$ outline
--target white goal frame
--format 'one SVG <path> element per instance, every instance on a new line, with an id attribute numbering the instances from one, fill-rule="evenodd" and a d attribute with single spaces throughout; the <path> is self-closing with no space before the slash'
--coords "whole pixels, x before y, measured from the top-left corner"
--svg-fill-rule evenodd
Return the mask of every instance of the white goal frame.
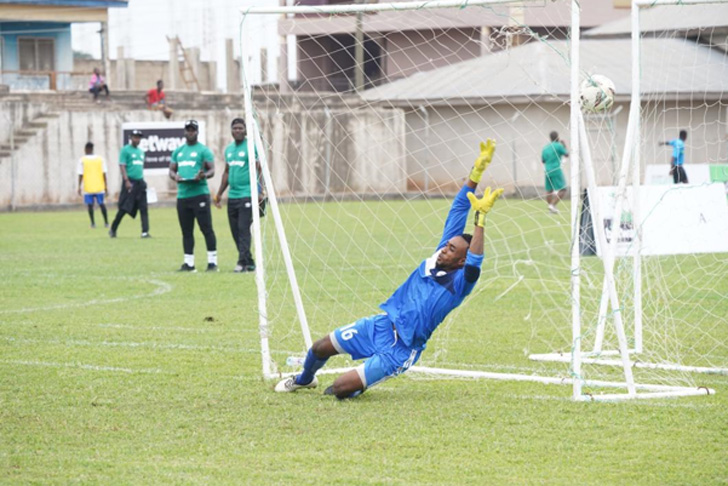
<path id="1" fill-rule="evenodd" d="M 575 373 L 579 373 L 582 363 L 623 367 L 630 397 L 636 394 L 631 369 L 638 368 L 680 372 L 716 374 L 728 374 L 728 369 L 724 368 L 690 366 L 677 363 L 652 363 L 633 360 L 631 356 L 643 353 L 642 277 L 641 270 L 642 231 L 638 226 L 632 248 L 633 267 L 632 272 L 634 312 L 634 349 L 627 348 L 619 303 L 614 282 L 614 271 L 617 237 L 607 244 L 602 224 L 594 224 L 595 236 L 603 249 L 603 258 L 605 274 L 594 347 L 591 351 L 583 351 L 578 347 L 580 334 L 575 327 L 573 335 L 574 348 L 571 355 L 561 353 L 533 354 L 528 357 L 536 361 L 554 361 L 572 363 Z M 639 190 L 641 178 L 640 152 L 641 140 L 641 96 L 640 77 L 633 74 L 628 126 L 613 214 L 620 214 L 627 197 L 627 180 L 631 164 L 632 171 L 633 219 L 641 221 Z M 728 0 L 632 0 L 631 16 L 632 73 L 639 73 L 641 64 L 640 53 L 640 13 L 642 8 L 677 5 L 728 4 Z M 606 351 L 602 347 L 607 313 L 610 303 L 614 313 L 619 349 Z M 589 153 L 583 121 L 581 116 L 579 140 L 585 145 L 583 165 L 587 173 L 588 187 L 592 194 L 596 194 L 593 165 Z M 593 221 L 601 221 L 598 197 L 590 201 Z M 579 268 L 580 256 L 578 252 L 578 245 L 574 245 L 576 251 L 572 259 L 572 268 Z M 580 385 L 574 384 L 574 399 L 581 397 Z M 579 191 L 572 191 L 572 210 L 574 201 L 578 204 Z M 676 388 L 676 395 L 682 395 L 682 391 Z M 572 159 L 572 171 L 577 162 Z M 705 388 L 707 394 L 715 391 Z"/>
<path id="2" fill-rule="evenodd" d="M 590 362 L 590 353 L 583 353 L 580 346 L 581 339 L 580 304 L 579 204 L 580 170 L 584 168 L 590 187 L 596 187 L 595 177 L 579 101 L 579 89 L 581 73 L 579 61 L 580 37 L 580 13 L 578 0 L 571 0 L 571 36 L 570 134 L 572 142 L 571 157 L 571 244 L 572 356 L 532 355 L 532 359 L 571 362 L 576 378 L 562 378 L 532 375 L 461 370 L 413 366 L 410 371 L 440 376 L 536 382 L 546 384 L 572 384 L 574 400 L 614 400 L 669 397 L 713 394 L 713 389 L 635 383 L 632 374 L 633 363 L 631 359 L 624 330 L 619 311 L 615 312 L 615 325 L 619 342 L 619 363 L 624 369 L 625 382 L 592 381 L 579 378 L 582 363 Z M 310 348 L 312 340 L 286 237 L 258 124 L 253 109 L 251 76 L 247 58 L 243 54 L 241 66 L 246 124 L 248 128 L 248 153 L 259 153 L 262 176 L 267 190 L 270 212 L 274 220 L 296 307 L 301 331 L 306 347 Z M 378 12 L 511 4 L 540 3 L 544 0 L 438 0 L 385 4 L 364 4 L 350 5 L 241 8 L 240 42 L 242 46 L 245 16 L 253 14 L 285 14 Z M 260 218 L 257 211 L 253 211 L 253 238 L 257 265 L 255 274 L 259 311 L 259 331 L 261 342 L 262 373 L 265 380 L 282 376 L 273 365 L 270 352 L 265 279 L 265 261 L 262 249 Z M 637 183 L 633 190 L 639 190 L 639 149 L 639 123 L 640 113 L 639 76 L 633 76 L 632 96 L 627 134 L 619 180 L 619 195 L 616 202 L 618 214 L 625 194 L 630 159 L 635 158 L 632 167 Z M 603 228 L 595 224 L 596 236 L 602 244 L 605 275 L 603 303 L 606 312 L 607 298 L 614 309 L 619 309 L 613 274 L 616 238 L 612 238 L 612 249 L 607 246 Z M 717 3 L 724 3 L 728 0 L 634 0 L 632 12 L 633 72 L 638 72 L 639 60 L 639 8 L 647 5 Z M 591 395 L 583 393 L 584 386 L 626 389 L 623 393 Z M 640 277 L 639 243 L 634 258 L 634 276 Z M 253 207 L 258 207 L 258 193 L 256 185 L 251 184 L 251 196 Z M 250 180 L 257 180 L 255 164 L 249 164 Z M 345 369 L 320 370 L 325 373 L 339 373 Z M 594 207 L 597 215 L 600 208 Z"/>

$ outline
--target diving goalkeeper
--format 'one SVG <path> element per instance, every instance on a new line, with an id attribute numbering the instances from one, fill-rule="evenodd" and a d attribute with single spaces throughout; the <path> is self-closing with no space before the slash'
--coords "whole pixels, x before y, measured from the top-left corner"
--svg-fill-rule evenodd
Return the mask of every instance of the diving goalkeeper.
<path id="1" fill-rule="evenodd" d="M 301 373 L 283 380 L 276 385 L 275 392 L 293 392 L 302 388 L 315 388 L 319 383 L 315 375 L 331 356 L 346 353 L 356 360 L 367 358 L 364 363 L 338 377 L 324 393 L 334 395 L 340 399 L 357 397 L 367 389 L 389 378 L 405 372 L 417 362 L 429 338 L 444 318 L 470 294 L 479 277 L 483 257 L 485 217 L 504 190 L 487 188 L 481 200 L 474 195 L 474 191 L 491 161 L 495 148 L 495 142 L 490 139 L 479 145 L 481 150 L 467 181 L 454 200 L 445 223 L 443 235 L 434 254 L 422 262 L 418 267 L 387 301 L 379 306 L 385 313 L 363 318 L 336 330 L 314 343 L 308 351 Z M 471 206 L 475 212 L 473 235 L 463 233 Z"/>

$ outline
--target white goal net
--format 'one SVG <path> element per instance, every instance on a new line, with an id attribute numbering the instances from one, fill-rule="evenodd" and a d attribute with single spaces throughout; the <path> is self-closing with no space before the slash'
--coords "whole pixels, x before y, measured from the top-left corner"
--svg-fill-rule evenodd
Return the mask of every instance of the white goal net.
<path id="1" fill-rule="evenodd" d="M 725 194 L 716 199 L 710 182 L 728 180 L 728 64 L 725 26 L 708 29 L 665 22 L 632 43 L 630 9 L 596 9 L 596 1 L 434 2 L 244 9 L 240 37 L 244 49 L 263 37 L 258 16 L 276 16 L 282 41 L 277 81 L 271 84 L 252 68 L 250 51 L 243 63 L 249 137 L 260 155 L 269 211 L 256 222 L 260 321 L 265 377 L 295 372 L 311 341 L 363 316 L 379 313 L 379 306 L 436 247 L 452 198 L 464 182 L 477 155 L 479 142 L 491 137 L 497 141 L 496 155 L 479 188 L 504 187 L 505 195 L 488 218 L 482 275 L 473 293 L 443 321 L 426 347 L 413 378 L 478 377 L 573 384 L 576 399 L 704 394 L 728 373 L 728 255 L 720 244 L 699 246 L 694 240 L 720 239 L 728 212 Z M 545 198 L 543 152 L 553 131 L 571 155 L 561 162 L 569 194 L 550 211 Z M 652 248 L 654 220 L 667 216 L 674 227 L 683 228 L 695 210 L 711 222 L 711 229 L 679 247 Z M 609 77 L 617 87 L 614 106 L 607 112 L 580 116 L 577 85 L 595 73 Z M 691 185 L 676 186 L 666 179 L 673 147 L 657 143 L 677 139 L 682 128 L 689 132 L 683 154 Z M 690 9 L 725 8 L 718 6 L 671 5 L 675 23 L 692 15 Z M 637 44 L 642 55 L 637 84 L 633 82 L 632 50 Z M 694 199 L 687 216 L 673 206 L 683 199 Z M 641 111 L 629 108 L 635 88 L 641 96 Z M 346 357 L 336 357 L 327 368 L 352 366 Z M 599 242 L 600 234 L 618 242 L 615 247 Z M 667 230 L 656 238 L 672 242 L 674 233 Z M 639 9 L 645 23 L 650 9 Z"/>

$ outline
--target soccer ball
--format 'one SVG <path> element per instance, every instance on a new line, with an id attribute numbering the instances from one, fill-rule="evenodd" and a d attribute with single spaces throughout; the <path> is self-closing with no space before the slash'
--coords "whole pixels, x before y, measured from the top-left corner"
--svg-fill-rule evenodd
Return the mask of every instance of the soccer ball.
<path id="1" fill-rule="evenodd" d="M 592 113 L 608 111 L 612 107 L 616 90 L 613 82 L 605 76 L 601 75 L 592 75 L 583 81 L 580 88 L 580 104 L 583 111 Z"/>

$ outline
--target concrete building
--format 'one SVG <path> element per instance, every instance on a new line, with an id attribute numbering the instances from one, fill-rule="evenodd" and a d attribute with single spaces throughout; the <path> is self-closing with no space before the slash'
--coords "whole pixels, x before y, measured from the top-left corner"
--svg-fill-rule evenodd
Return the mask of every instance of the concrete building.
<path id="1" fill-rule="evenodd" d="M 128 0 L 5 0 L 0 3 L 0 84 L 8 85 L 14 89 L 65 89 L 73 83 L 73 54 L 71 42 L 71 22 L 100 22 L 102 26 L 106 26 L 109 7 L 127 7 Z M 107 71 L 102 65 L 102 71 Z"/>
<path id="2" fill-rule="evenodd" d="M 365 91 L 361 96 L 370 103 L 405 111 L 407 131 L 406 147 L 407 169 L 411 183 L 423 189 L 448 191 L 453 189 L 472 162 L 472 154 L 479 141 L 491 136 L 499 141 L 497 160 L 489 171 L 487 183 L 509 188 L 511 192 L 529 196 L 540 191 L 544 180 L 539 152 L 548 141 L 549 132 L 556 129 L 568 143 L 570 69 L 567 41 L 556 41 L 548 43 L 532 43 L 431 71 L 416 74 L 404 79 Z M 642 164 L 664 164 L 667 173 L 670 153 L 657 142 L 675 138 L 681 128 L 689 130 L 686 163 L 725 163 L 728 156 L 728 112 L 728 56 L 722 51 L 674 39 L 644 39 L 641 46 L 642 120 Z M 591 147 L 599 184 L 607 185 L 613 182 L 624 144 L 631 90 L 631 52 L 630 39 L 588 40 L 581 41 L 581 68 L 586 73 L 606 75 L 615 82 L 617 93 L 615 106 L 609 114 L 587 117 L 592 139 Z"/>
<path id="3" fill-rule="evenodd" d="M 477 7 L 470 6 L 460 9 L 439 9 L 368 14 L 360 17 L 364 39 L 364 81 L 367 87 L 383 84 L 417 73 L 478 57 L 539 38 L 556 39 L 566 38 L 570 23 L 570 4 L 566 2 L 533 2 L 532 4 Z M 288 58 L 294 58 L 295 73 L 289 73 L 288 79 L 294 79 L 292 85 L 295 89 L 346 91 L 353 89 L 356 68 L 354 47 L 357 28 L 357 18 L 353 15 L 330 16 L 326 15 L 307 14 L 279 20 L 278 33 L 295 41 L 293 49 L 286 47 Z M 581 26 L 586 29 L 627 16 L 630 10 L 615 7 L 615 2 L 604 0 L 582 0 Z M 352 2 L 317 0 L 304 0 L 298 5 L 326 5 Z M 283 89 L 286 78 L 282 76 L 279 80 Z"/>

